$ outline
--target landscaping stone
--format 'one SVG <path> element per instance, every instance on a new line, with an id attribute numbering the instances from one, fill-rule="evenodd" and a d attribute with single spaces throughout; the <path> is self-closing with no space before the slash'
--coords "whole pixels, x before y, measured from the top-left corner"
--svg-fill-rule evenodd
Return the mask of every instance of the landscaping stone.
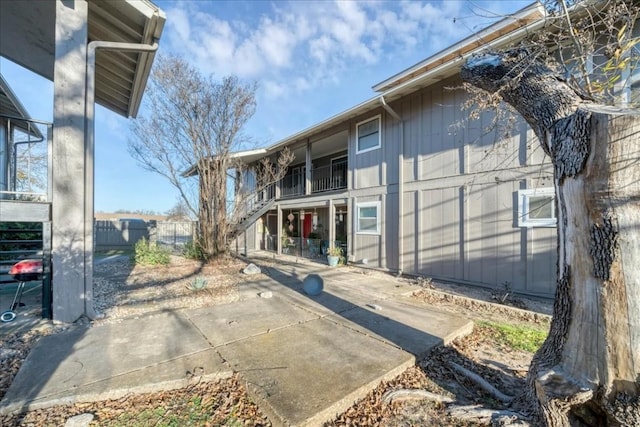
<path id="1" fill-rule="evenodd" d="M 243 269 L 243 273 L 249 275 L 261 274 L 261 270 L 259 267 L 252 263 L 250 263 Z"/>
<path id="2" fill-rule="evenodd" d="M 64 427 L 88 427 L 93 420 L 95 415 L 89 413 L 85 413 L 70 418 L 67 420 Z"/>

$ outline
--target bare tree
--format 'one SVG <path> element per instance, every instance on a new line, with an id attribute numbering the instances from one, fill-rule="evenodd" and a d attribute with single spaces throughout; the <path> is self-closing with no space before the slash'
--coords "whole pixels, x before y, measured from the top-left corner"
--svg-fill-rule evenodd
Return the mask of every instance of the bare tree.
<path id="1" fill-rule="evenodd" d="M 536 409 L 548 426 L 640 426 L 640 261 L 640 137 L 640 111 L 607 107 L 602 104 L 633 104 L 628 87 L 637 57 L 633 28 L 640 9 L 634 1 L 613 0 L 597 2 L 548 2 L 552 29 L 515 48 L 473 57 L 462 69 L 462 80 L 485 91 L 490 98 L 502 100 L 515 108 L 533 129 L 542 147 L 552 161 L 557 202 L 558 238 L 557 286 L 553 319 L 548 338 L 533 359 L 528 378 L 529 388 L 523 398 L 537 403 Z M 553 58 L 565 60 L 559 64 L 551 62 Z"/>
<path id="2" fill-rule="evenodd" d="M 224 77 L 218 82 L 211 76 L 202 75 L 198 70 L 183 59 L 175 56 L 160 56 L 155 63 L 147 91 L 147 114 L 132 123 L 132 137 L 129 142 L 129 152 L 146 169 L 164 176 L 179 191 L 179 196 L 191 214 L 199 220 L 198 243 L 206 256 L 210 258 L 226 251 L 226 237 L 229 230 L 227 199 L 227 171 L 238 166 L 233 153 L 246 146 L 249 140 L 243 132 L 243 128 L 254 113 L 256 108 L 255 95 L 256 85 L 242 83 L 235 76 Z M 198 181 L 193 179 L 194 174 L 198 176 Z"/>
<path id="3" fill-rule="evenodd" d="M 184 201 L 182 199 L 178 198 L 175 205 L 167 211 L 166 210 L 165 216 L 166 214 L 168 220 L 179 221 L 183 221 L 191 216 L 190 212 Z"/>

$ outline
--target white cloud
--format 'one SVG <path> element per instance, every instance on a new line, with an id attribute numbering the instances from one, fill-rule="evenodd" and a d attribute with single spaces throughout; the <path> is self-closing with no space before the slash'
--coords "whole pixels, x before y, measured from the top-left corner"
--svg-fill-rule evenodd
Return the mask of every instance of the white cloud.
<path id="1" fill-rule="evenodd" d="M 168 30 L 166 37 L 173 49 L 194 60 L 201 70 L 218 76 L 234 74 L 242 78 L 259 80 L 265 95 L 271 98 L 282 98 L 324 86 L 335 84 L 368 68 L 395 65 L 389 75 L 398 72 L 469 34 L 473 19 L 459 20 L 460 15 L 471 15 L 469 3 L 458 1 L 424 2 L 411 0 L 393 1 L 323 1 L 252 3 L 244 4 L 252 16 L 228 17 L 233 10 L 230 2 L 180 2 L 168 12 Z M 362 82 L 369 86 L 377 82 Z"/>

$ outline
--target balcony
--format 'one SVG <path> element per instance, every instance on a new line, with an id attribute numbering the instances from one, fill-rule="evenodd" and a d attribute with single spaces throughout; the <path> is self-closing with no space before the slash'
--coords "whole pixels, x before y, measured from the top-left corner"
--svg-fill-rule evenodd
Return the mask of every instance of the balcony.
<path id="1" fill-rule="evenodd" d="M 52 124 L 30 120 L 6 118 L 0 117 L 0 121 L 6 119 L 6 127 L 9 138 L 4 145 L 0 140 L 0 200 L 7 200 L 41 202 L 50 201 L 51 159 Z"/>
<path id="2" fill-rule="evenodd" d="M 0 218 L 4 221 L 21 221 L 36 222 L 49 221 L 50 211 L 52 172 L 51 162 L 52 124 L 33 120 L 18 119 L 12 117 L 0 116 Z"/>
<path id="3" fill-rule="evenodd" d="M 313 168 L 311 171 L 311 193 L 313 194 L 344 189 L 347 189 L 347 160 L 343 159 L 332 163 L 331 165 Z M 297 197 L 305 194 L 305 177 L 304 168 L 294 168 L 291 174 L 284 177 L 280 182 L 280 194 L 282 198 Z"/>

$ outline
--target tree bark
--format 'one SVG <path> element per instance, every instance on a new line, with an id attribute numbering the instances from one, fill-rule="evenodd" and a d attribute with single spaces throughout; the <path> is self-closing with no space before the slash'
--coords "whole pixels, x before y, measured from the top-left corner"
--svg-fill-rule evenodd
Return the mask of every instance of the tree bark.
<path id="1" fill-rule="evenodd" d="M 548 338 L 533 359 L 528 376 L 528 396 L 538 402 L 537 409 L 548 426 L 625 426 L 640 425 L 640 139 L 640 115 L 638 111 L 621 111 L 588 103 L 561 78 L 542 64 L 531 62 L 524 51 L 472 58 L 462 69 L 463 80 L 490 92 L 497 93 L 517 110 L 534 130 L 542 146 L 554 164 L 554 183 L 557 199 L 558 237 L 557 286 L 553 318 Z"/>

